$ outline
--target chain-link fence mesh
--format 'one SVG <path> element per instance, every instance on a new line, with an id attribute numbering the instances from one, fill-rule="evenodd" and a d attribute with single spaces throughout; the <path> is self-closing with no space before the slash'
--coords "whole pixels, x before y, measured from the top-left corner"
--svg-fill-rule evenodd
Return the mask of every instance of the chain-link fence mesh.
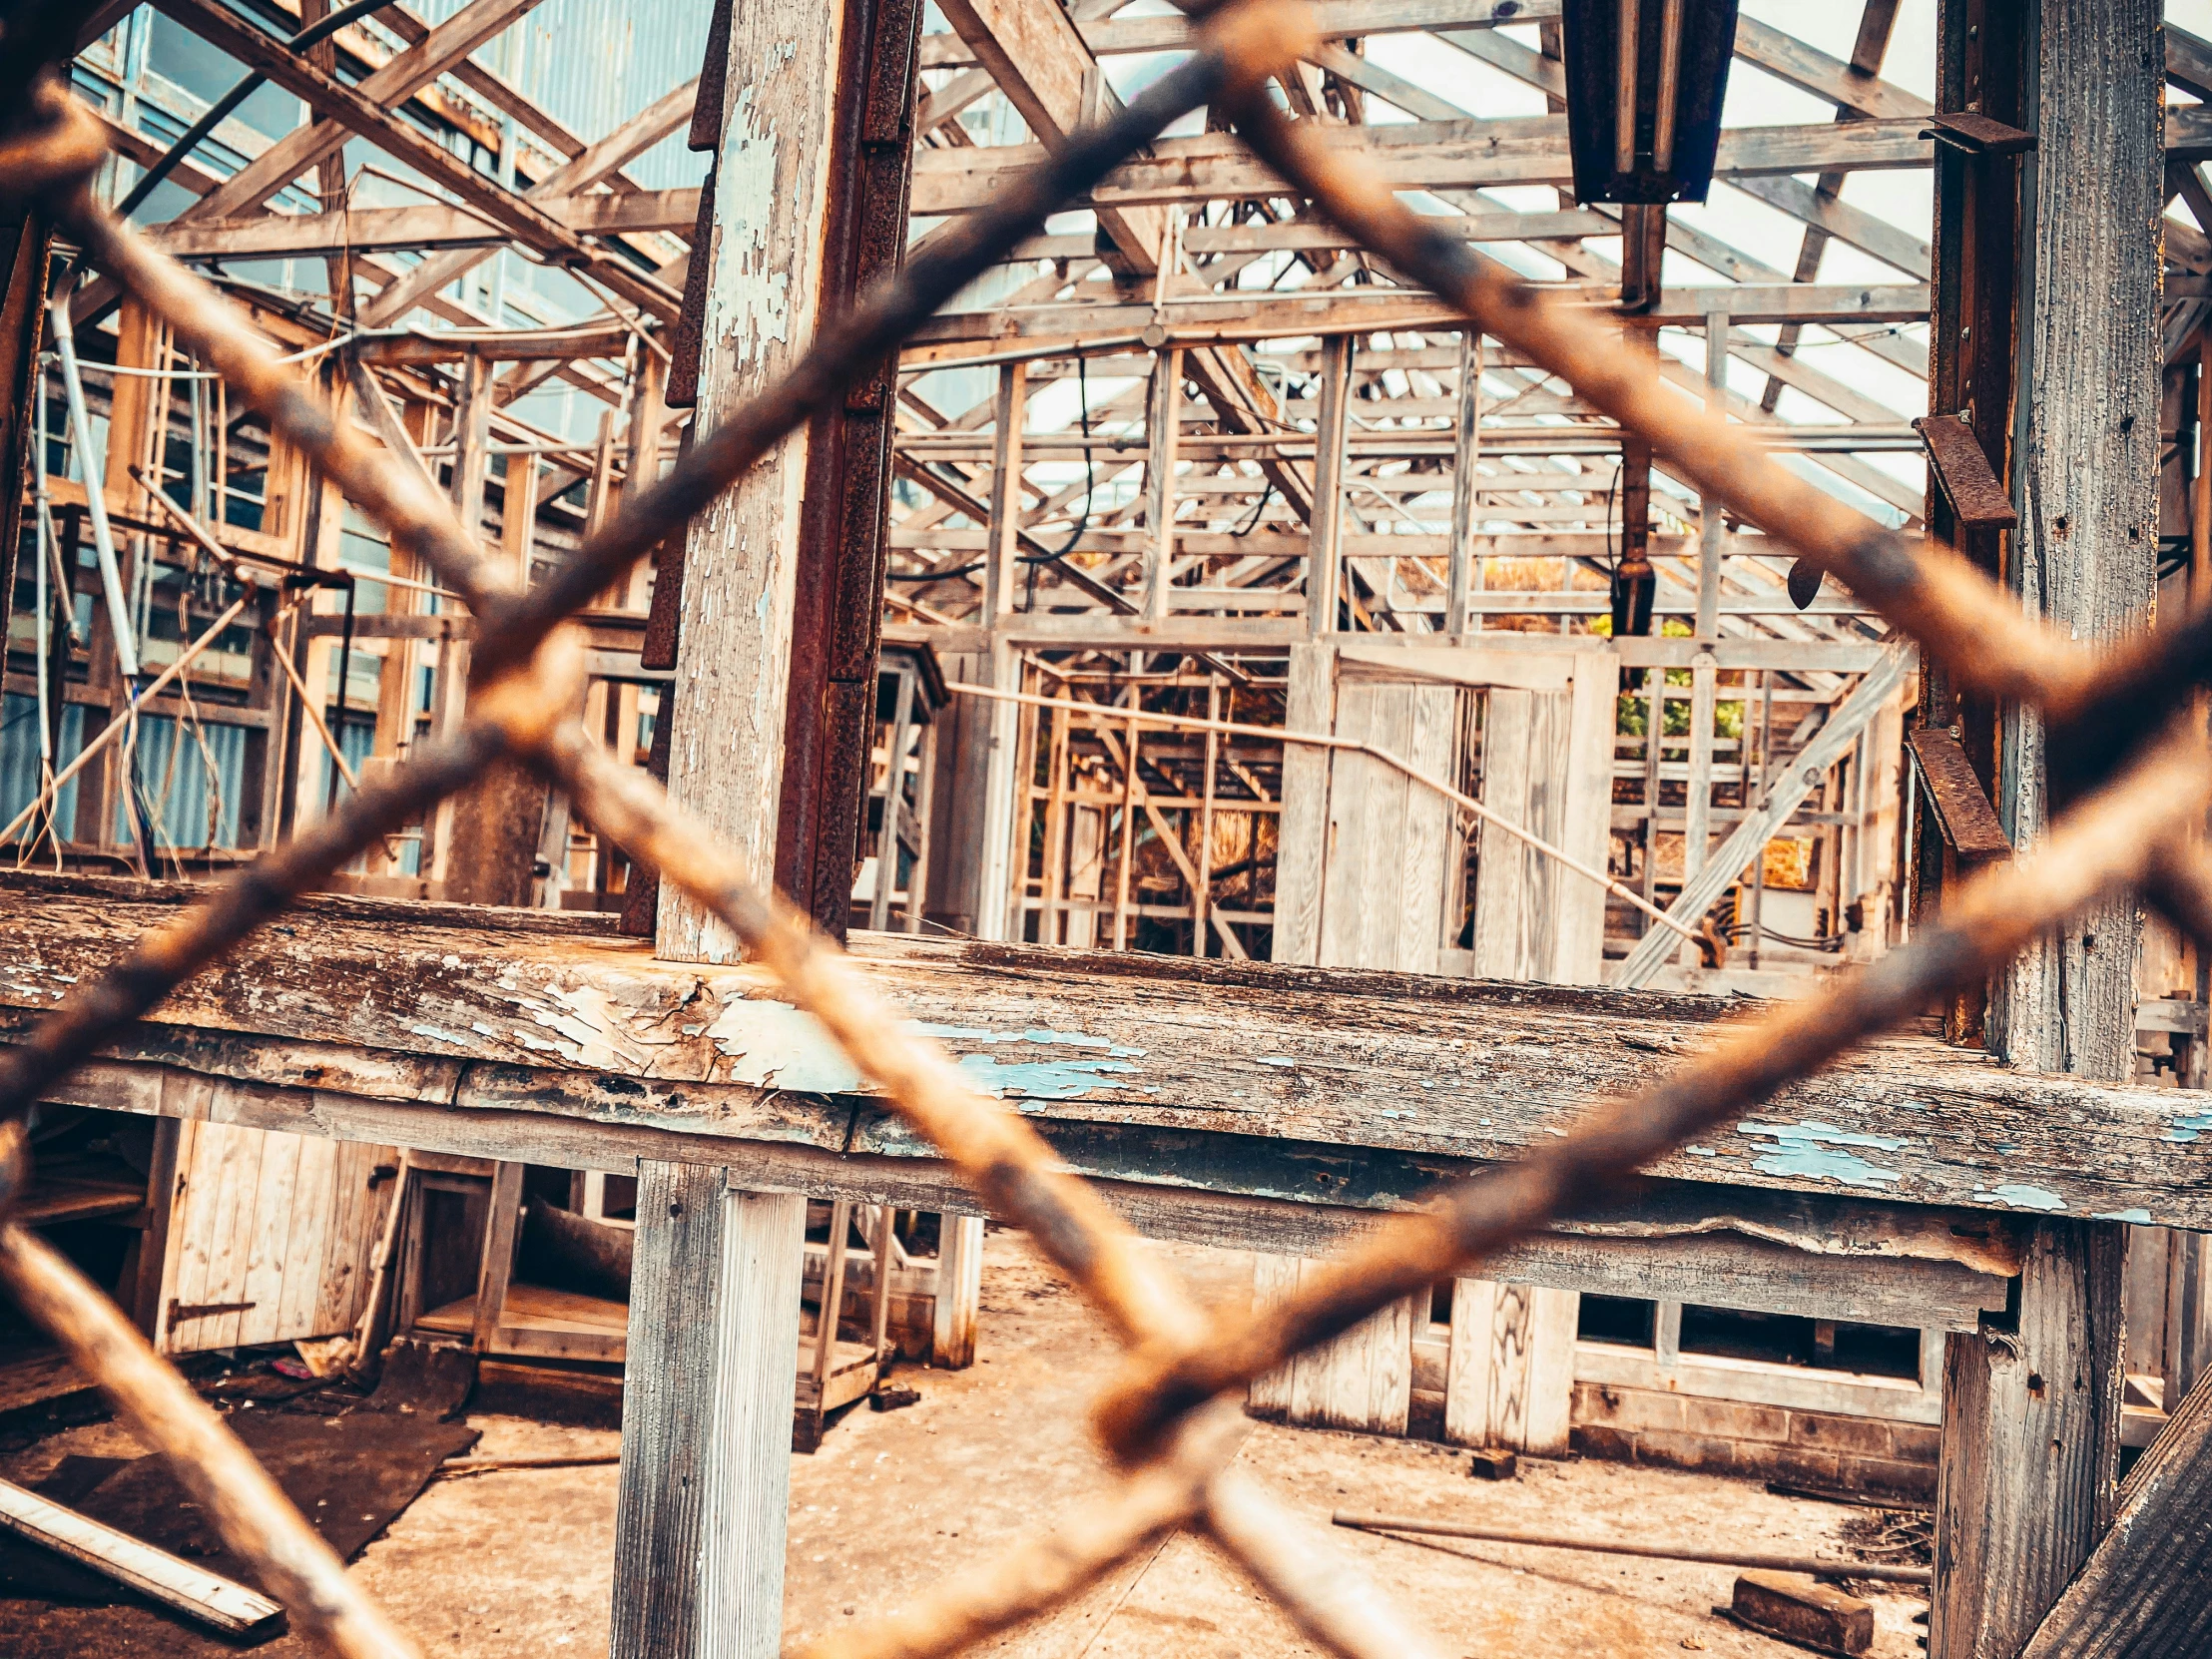
<path id="1" fill-rule="evenodd" d="M 2195 845 L 2212 790 L 2195 689 L 2212 657 L 2212 622 L 2201 612 L 2098 653 L 2055 635 L 1944 547 L 1907 544 L 1776 463 L 1747 431 L 1686 402 L 1595 313 L 1541 292 L 1409 211 L 1308 122 L 1286 119 L 1267 89 L 1306 43 L 1307 20 L 1295 0 L 1235 0 L 1204 21 L 1197 51 L 1114 117 L 1084 132 L 829 326 L 781 385 L 722 420 L 547 579 L 525 591 L 484 554 L 424 477 L 360 434 L 229 304 L 101 208 L 90 187 L 106 152 L 98 126 L 39 59 L 36 37 L 13 41 L 16 125 L 0 138 L 0 193 L 48 213 L 94 268 L 137 296 L 387 534 L 465 598 L 479 625 L 467 720 L 134 948 L 0 1057 L 0 1219 L 26 1177 L 25 1115 L 59 1079 L 303 892 L 507 756 L 562 787 L 585 822 L 722 917 L 882 1094 L 959 1169 L 987 1210 L 1030 1232 L 1130 1350 L 1094 1420 L 1125 1478 L 1052 1531 L 894 1614 L 821 1644 L 824 1656 L 948 1654 L 1059 1604 L 1167 1529 L 1202 1527 L 1328 1649 L 1381 1659 L 1442 1651 L 1228 1464 L 1244 1385 L 1406 1294 L 1467 1271 L 1564 1210 L 1601 1203 L 1642 1166 L 1953 991 L 1976 986 L 2040 933 L 2103 894 L 2134 887 L 2198 939 L 2212 940 L 2212 872 Z M 1225 115 L 1296 197 L 1649 443 L 1674 474 L 1851 589 L 1973 691 L 2040 707 L 2054 803 L 2071 809 L 2032 857 L 1983 871 L 1873 967 L 1770 1015 L 1636 1097 L 1596 1108 L 1567 1140 L 1448 1188 L 1423 1209 L 1389 1220 L 1284 1303 L 1242 1319 L 1212 1319 L 1016 1113 L 973 1090 L 940 1046 L 911 1032 L 839 952 L 644 775 L 615 761 L 571 719 L 584 659 L 563 624 L 978 276 L 1181 116 L 1206 105 Z M 339 1654 L 399 1659 L 417 1649 L 362 1593 L 236 1438 L 104 1296 L 34 1233 L 0 1220 L 0 1282 L 109 1393 L 132 1430 L 159 1449 L 297 1623 Z"/>

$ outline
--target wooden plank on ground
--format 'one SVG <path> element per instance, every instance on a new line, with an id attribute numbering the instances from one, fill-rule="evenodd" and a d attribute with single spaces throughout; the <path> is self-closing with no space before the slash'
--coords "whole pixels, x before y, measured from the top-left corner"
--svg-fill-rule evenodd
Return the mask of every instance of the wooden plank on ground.
<path id="1" fill-rule="evenodd" d="M 186 1561 L 8 1481 L 0 1479 L 0 1528 L 81 1564 L 201 1623 L 233 1637 L 259 1636 L 282 1618 L 282 1606 L 256 1591 Z"/>

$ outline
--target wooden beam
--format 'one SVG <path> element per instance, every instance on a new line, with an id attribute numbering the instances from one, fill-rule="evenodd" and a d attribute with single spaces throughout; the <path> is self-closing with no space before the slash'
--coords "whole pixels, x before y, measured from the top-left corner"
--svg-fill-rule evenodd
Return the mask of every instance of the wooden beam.
<path id="1" fill-rule="evenodd" d="M 29 1541 L 231 1637 L 261 1636 L 276 1628 L 284 1614 L 281 1605 L 252 1589 L 208 1571 L 10 1481 L 0 1480 L 0 1530 Z"/>
<path id="2" fill-rule="evenodd" d="M 1420 1191 L 1423 1160 L 1506 1160 L 1717 1037 L 1711 1002 L 1618 992 L 1177 960 L 1142 963 L 1019 947 L 869 937 L 856 941 L 855 962 L 875 987 L 925 1024 L 983 1034 L 948 1039 L 981 1083 L 1127 1177 L 1166 1174 L 1194 1143 L 1159 1137 L 1209 1134 L 1273 1191 L 1341 1202 Z M 753 1142 L 765 1136 L 895 1159 L 931 1153 L 873 1104 L 816 1026 L 793 1017 L 760 969 L 657 960 L 648 944 L 507 926 L 467 927 L 461 908 L 395 933 L 379 910 L 329 901 L 300 911 L 313 948 L 274 931 L 242 947 L 232 971 L 190 984 L 115 1049 L 115 1058 L 193 1065 L 249 1079 L 300 1076 L 310 1054 L 255 1058 L 264 1040 L 328 1047 L 315 1084 L 294 1086 L 301 1113 L 312 1114 L 316 1089 L 402 1095 L 488 1127 L 508 1114 L 594 1125 L 624 1121 L 691 1136 Z M 1987 1209 L 2063 1206 L 2063 1214 L 2212 1229 L 2212 1144 L 2190 1095 L 1992 1068 L 1983 1056 L 1916 1035 L 1870 1044 L 1701 1143 L 1713 1157 L 1678 1152 L 1652 1166 L 1658 1178 Z M 10 925 L 0 943 L 0 1000 L 12 1036 L 67 985 L 101 969 L 172 907 L 54 891 L 8 874 Z M 1340 1161 L 1342 1174 L 1313 1187 L 1305 1155 L 1319 1145 Z M 1073 1033 L 1067 1041 L 1030 1043 L 1029 1031 Z M 808 1106 L 799 1080 L 831 1099 Z"/>
<path id="3" fill-rule="evenodd" d="M 1332 144 L 1359 155 L 1393 190 L 1462 190 L 1519 185 L 1572 186 L 1565 117 L 1529 117 L 1479 121 L 1323 129 Z M 1933 155 L 1921 121 L 1867 121 L 1822 126 L 1801 125 L 1723 130 L 1714 177 L 1723 178 L 1927 167 Z M 1287 195 L 1287 188 L 1231 134 L 1161 140 L 1150 154 L 1113 171 L 1079 206 L 1118 210 L 1151 204 Z M 1042 158 L 1041 146 L 924 149 L 916 154 L 912 210 L 918 217 L 973 212 L 998 199 L 1013 174 Z"/>
<path id="4" fill-rule="evenodd" d="M 268 214 L 228 220 L 179 220 L 151 229 L 151 239 L 176 258 L 278 258 L 507 244 L 508 230 L 471 209 L 436 204 L 309 215 Z M 651 232 L 689 236 L 697 223 L 699 190 L 580 194 L 539 200 L 540 210 L 578 235 L 598 237 Z"/>
<path id="5" fill-rule="evenodd" d="M 1315 33 L 1324 40 L 1442 29 L 1490 27 L 1559 16 L 1559 0 L 1378 0 L 1373 5 L 1354 0 L 1322 0 L 1311 8 Z M 1184 17 L 1164 15 L 1155 17 L 1090 20 L 1079 24 L 1083 41 L 1096 56 L 1190 50 L 1195 41 L 1194 26 Z M 933 34 L 922 37 L 921 69 L 965 67 L 978 61 L 971 48 L 956 34 Z"/>
<path id="6" fill-rule="evenodd" d="M 1294 289 L 1263 296 L 1236 294 L 1175 301 L 1161 330 L 1165 343 L 1187 345 L 1296 339 L 1303 336 L 1420 330 L 1455 331 L 1464 314 L 1443 300 L 1413 290 L 1370 288 L 1309 295 Z M 1636 320 L 1640 326 L 1700 326 L 1711 308 L 1723 308 L 1739 323 L 1796 321 L 1834 323 L 1925 320 L 1930 292 L 1926 286 L 1775 283 L 1664 289 Z M 1134 338 L 1155 319 L 1153 306 L 1098 301 L 941 313 L 909 334 L 901 363 L 955 362 L 961 354 L 987 354 L 1018 342 L 1063 342 L 1072 355 L 1086 342 Z M 1612 291 L 1577 286 L 1560 290 L 1564 297 L 1610 306 Z"/>
<path id="7" fill-rule="evenodd" d="M 650 1162 L 641 1164 L 626 1363 L 610 1659 L 773 1659 L 781 1644 L 785 1545 L 804 1263 L 806 1199 L 799 1193 L 734 1192 L 724 1169 Z"/>
<path id="8" fill-rule="evenodd" d="M 162 9 L 173 19 L 303 100 L 319 113 L 369 140 L 469 206 L 485 213 L 514 237 L 540 253 L 566 256 L 593 268 L 599 278 L 626 298 L 664 320 L 673 320 L 681 298 L 620 261 L 608 261 L 568 229 L 376 102 L 372 94 L 326 75 L 214 0 L 161 0 Z M 216 197 L 204 198 L 198 209 L 214 218 Z M 226 204 L 221 212 L 237 212 L 238 204 Z"/>
<path id="9" fill-rule="evenodd" d="M 1841 242 L 1854 246 L 1925 283 L 1930 277 L 1934 256 L 1930 242 L 1788 176 L 1739 176 L 1728 182 L 1734 187 Z"/>
<path id="10" fill-rule="evenodd" d="M 536 212 L 558 219 L 553 205 L 606 179 L 690 121 L 698 89 L 698 77 L 661 97 L 533 187 L 523 199 Z M 377 296 L 361 313 L 361 322 L 371 327 L 394 319 L 460 277 L 490 256 L 487 252 L 458 250 L 423 261 Z M 624 273 L 634 270 L 625 262 L 619 262 Z M 693 193 L 694 220 L 697 214 L 697 194 Z"/>
<path id="11" fill-rule="evenodd" d="M 841 6 L 773 0 L 732 10 L 721 153 L 745 156 L 747 235 L 711 238 L 702 341 L 696 430 L 703 435 L 787 373 L 814 337 L 824 304 L 831 205 L 823 157 L 835 143 Z M 804 429 L 783 441 L 689 526 L 682 569 L 682 626 L 672 707 L 663 705 L 676 737 L 667 782 L 670 798 L 700 814 L 750 870 L 775 870 L 792 648 L 810 436 Z M 738 946 L 724 923 L 666 882 L 659 899 L 658 947 L 675 960 L 733 960 Z"/>
<path id="12" fill-rule="evenodd" d="M 1843 60 L 1832 58 L 1793 36 L 1752 17 L 1738 15 L 1735 42 L 1736 56 L 1793 86 L 1870 119 L 1924 121 L 1934 112 L 1931 103 Z"/>
<path id="13" fill-rule="evenodd" d="M 2008 561 L 2030 560 L 2044 619 L 2068 637 L 2108 641 L 2147 627 L 2155 598 L 2162 440 L 2159 223 L 2164 199 L 2159 150 L 2162 62 L 2156 51 L 2162 16 L 2157 0 L 2120 0 L 2089 7 L 2043 0 L 2036 98 L 2037 157 L 2031 255 L 2023 249 L 2020 385 L 2033 388 L 2018 465 L 2030 468 L 2037 487 L 2019 488 L 2024 523 L 2014 534 Z M 1991 978 L 1989 1046 L 2012 1063 L 2114 1080 L 2134 1074 L 2133 967 L 2140 922 L 2132 895 L 2116 894 L 2083 910 Z M 2039 724 L 2008 704 L 1999 714 L 1997 812 L 2017 845 L 2039 839 L 2049 821 Z"/>
<path id="14" fill-rule="evenodd" d="M 1563 1218 L 1549 1233 L 1498 1252 L 1485 1266 L 1513 1281 L 1590 1294 L 1674 1298 L 1704 1306 L 1967 1332 L 2004 1305 L 2020 1259 L 2014 1223 L 1970 1212 L 1920 1208 L 1834 1194 L 1767 1194 L 1716 1186 L 1654 1181 L 1602 1215 Z M 327 1067 L 325 1082 L 384 1087 L 386 1097 L 246 1081 L 176 1066 L 95 1061 L 63 1087 L 63 1104 L 99 1099 L 102 1108 L 151 1115 L 201 1114 L 209 1121 L 557 1168 L 630 1172 L 657 1163 L 729 1172 L 732 1182 L 904 1208 L 973 1210 L 974 1196 L 953 1167 L 933 1157 L 835 1151 L 844 1109 L 821 1110 L 760 1140 L 672 1129 L 618 1114 L 594 1121 L 552 1112 L 487 1109 L 463 1080 L 461 1109 L 421 1098 L 421 1082 L 366 1051 L 285 1046 L 198 1031 L 175 1052 L 193 1064 L 271 1070 L 286 1060 Z M 1069 1124 L 1045 1125 L 1058 1157 L 1146 1237 L 1292 1255 L 1321 1255 L 1357 1243 L 1410 1199 L 1385 1189 L 1390 1172 L 1369 1155 L 1349 1189 L 1344 1155 L 1279 1148 L 1261 1165 L 1229 1156 L 1240 1143 L 1207 1135 L 1176 1145 L 1200 1156 L 1180 1173 L 1132 1168 L 1124 1148 L 1094 1143 Z M 1476 1166 L 1431 1162 L 1397 1169 L 1423 1184 Z"/>
<path id="15" fill-rule="evenodd" d="M 392 109 L 534 8 L 539 0 L 472 0 L 358 83 L 359 97 L 382 109 Z M 277 140 L 182 217 L 219 219 L 240 216 L 258 207 L 344 144 L 349 127 L 335 119 L 316 119 Z M 205 33 L 194 16 L 171 14 L 176 20 L 248 65 L 268 73 L 266 64 L 249 57 L 231 42 L 243 30 L 254 39 L 259 59 L 293 61 L 277 40 L 242 22 L 225 29 L 223 39 Z"/>

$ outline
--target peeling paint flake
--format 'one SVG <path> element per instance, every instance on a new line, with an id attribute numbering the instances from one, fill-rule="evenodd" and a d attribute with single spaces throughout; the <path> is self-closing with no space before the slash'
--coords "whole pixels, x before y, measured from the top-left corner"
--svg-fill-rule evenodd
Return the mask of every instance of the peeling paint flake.
<path id="1" fill-rule="evenodd" d="M 1749 1119 L 1738 1124 L 1738 1132 L 1747 1136 L 1774 1136 L 1777 1148 L 1755 1160 L 1753 1167 L 1766 1174 L 1833 1180 L 1852 1187 L 1893 1188 L 1903 1179 L 1900 1172 L 1875 1165 L 1854 1152 L 1838 1149 L 1855 1147 L 1891 1151 L 1902 1149 L 1908 1142 L 1900 1138 L 1846 1131 L 1837 1126 L 1812 1120 L 1798 1124 L 1764 1124 Z"/>
<path id="2" fill-rule="evenodd" d="M 2001 1204 L 2009 1208 L 2046 1212 L 2063 1212 L 2066 1208 L 2064 1201 L 2056 1194 L 2044 1188 L 2020 1183 L 2000 1183 L 1989 1189 L 1975 1192 L 1973 1201 L 1984 1204 Z"/>
<path id="3" fill-rule="evenodd" d="M 2153 1225 L 2153 1217 L 2149 1211 L 2140 1207 L 2113 1212 L 2098 1213 L 2092 1219 L 2103 1221 L 2128 1223 L 2138 1225 Z"/>
<path id="4" fill-rule="evenodd" d="M 1138 1068 L 1126 1061 L 1107 1059 L 1057 1060 L 1022 1062 L 1002 1061 L 989 1054 L 971 1054 L 960 1058 L 959 1069 L 981 1090 L 994 1096 L 1054 1100 L 1078 1099 L 1095 1089 L 1106 1087 L 1105 1074 L 1135 1072 Z"/>
<path id="5" fill-rule="evenodd" d="M 2170 1143 L 2184 1143 L 2196 1141 L 2203 1130 L 2212 1129 L 2212 1114 L 2201 1113 L 2176 1118 L 2171 1122 L 2163 1139 Z"/>
<path id="6" fill-rule="evenodd" d="M 841 1094 L 865 1092 L 862 1077 L 819 1020 L 789 1003 L 766 1000 L 732 1000 L 706 1032 L 720 1051 L 737 1062 L 729 1074 L 735 1082 L 797 1091 Z"/>

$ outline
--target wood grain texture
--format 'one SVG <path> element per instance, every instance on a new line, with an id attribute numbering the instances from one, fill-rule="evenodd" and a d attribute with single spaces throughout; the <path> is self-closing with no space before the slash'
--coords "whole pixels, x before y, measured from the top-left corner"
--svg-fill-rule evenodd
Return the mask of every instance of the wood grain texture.
<path id="1" fill-rule="evenodd" d="M 2114 1522 L 2027 1645 L 2020 1659 L 2147 1659 L 2212 1651 L 2212 1381 L 2192 1389 L 2120 1488 Z"/>
<path id="2" fill-rule="evenodd" d="M 1255 1414 L 1299 1424 L 1402 1435 L 1408 1423 L 1411 1383 L 1411 1348 L 1417 1304 L 1426 1300 L 1418 1296 L 1393 1303 L 1335 1339 L 1307 1351 L 1252 1383 L 1247 1406 Z M 1262 1310 L 1288 1298 L 1302 1280 L 1321 1272 L 1327 1264 L 1317 1260 L 1290 1260 L 1261 1256 L 1255 1266 L 1255 1307 Z M 1417 1312 L 1425 1326 L 1425 1307 Z"/>
<path id="3" fill-rule="evenodd" d="M 1282 810 L 1279 826 L 1277 886 L 1278 898 L 1272 948 L 1274 961 L 1310 965 L 1320 959 L 1323 877 L 1328 859 L 1331 762 L 1328 751 L 1287 744 L 1282 761 Z M 1291 646 L 1285 729 L 1323 736 L 1336 731 L 1337 666 L 1334 646 L 1319 642 Z"/>
<path id="4" fill-rule="evenodd" d="M 2123 1251 L 2121 1228 L 2107 1224 L 2049 1221 L 2036 1227 L 2020 1280 L 2016 1323 L 1951 1337 L 1947 1343 L 1930 1659 L 2013 1659 L 2102 1536 L 2111 1516 L 2119 1445 Z"/>
<path id="5" fill-rule="evenodd" d="M 731 1193 L 724 1170 L 649 1162 L 641 1167 L 626 1363 L 624 1417 L 610 1654 L 622 1659 L 767 1659 L 780 1640 L 783 1557 L 803 1262 L 805 1200 L 796 1194 Z"/>
<path id="6" fill-rule="evenodd" d="M 972 1075 L 1108 1176 L 1240 1187 L 1255 1196 L 1382 1207 L 1405 1203 L 1460 1161 L 1501 1161 L 1566 1131 L 1594 1100 L 1633 1089 L 1754 1012 L 1727 1000 L 1370 972 L 1156 958 L 867 935 L 854 958 L 874 987 L 943 1039 Z M 759 969 L 659 963 L 634 941 L 509 929 L 357 923 L 312 911 L 276 924 L 179 993 L 117 1056 L 332 1094 L 899 1158 L 929 1156 Z M 2212 1141 L 2192 1095 L 2018 1073 L 1923 1036 L 1873 1043 L 1649 1170 L 1675 1181 L 2212 1228 Z M 0 948 L 0 1027 L 13 1028 L 110 959 L 168 908 L 54 896 L 10 905 Z M 303 1073 L 293 1043 L 322 1045 Z"/>
<path id="7" fill-rule="evenodd" d="M 719 211 L 710 246 L 693 254 L 710 262 L 696 420 L 702 437 L 788 370 L 816 332 L 821 297 L 841 6 L 774 1 L 737 9 L 732 14 L 717 181 Z M 758 873 L 773 869 L 808 436 L 793 433 L 691 523 L 686 545 L 668 786 L 673 799 L 694 810 Z M 667 883 L 661 889 L 658 935 L 663 953 L 680 960 L 731 960 L 738 950 L 726 927 Z"/>
<path id="8" fill-rule="evenodd" d="M 986 1224 L 983 1216 L 943 1213 L 940 1217 L 940 1252 L 934 1284 L 930 1364 L 938 1369 L 963 1369 L 974 1363 L 980 1300 L 980 1279 Z"/>
<path id="9" fill-rule="evenodd" d="M 1575 1338 L 1580 1296 L 1571 1291 L 1462 1278 L 1453 1282 L 1450 1335 L 1446 1372 L 1444 1438 L 1454 1443 L 1499 1446 L 1538 1455 L 1563 1455 L 1567 1449 L 1572 1390 L 1576 1373 Z"/>
<path id="10" fill-rule="evenodd" d="M 703 1659 L 777 1659 L 783 1635 L 783 1589 L 807 1202 L 799 1193 L 727 1190 L 723 1195 L 722 1254 L 714 1330 L 714 1368 L 704 1382 L 713 1408 L 711 1461 L 700 1601 L 701 1639 L 694 1651 Z"/>
<path id="11" fill-rule="evenodd" d="M 2158 0 L 2042 0 L 2033 187 L 2032 292 L 2023 308 L 2023 396 L 2027 409 L 2022 516 L 2011 553 L 2023 602 L 2067 637 L 2107 640 L 2145 627 L 2151 610 L 2159 529 L 2160 283 L 2162 49 Z M 1987 1022 L 1990 1047 L 2016 1064 L 2112 1081 L 2132 1075 L 2133 968 L 2139 920 L 2131 897 L 2092 906 L 1992 978 Z M 2006 711 L 1997 810 L 2015 846 L 2039 839 L 2049 818 L 2040 727 L 2032 711 Z"/>

